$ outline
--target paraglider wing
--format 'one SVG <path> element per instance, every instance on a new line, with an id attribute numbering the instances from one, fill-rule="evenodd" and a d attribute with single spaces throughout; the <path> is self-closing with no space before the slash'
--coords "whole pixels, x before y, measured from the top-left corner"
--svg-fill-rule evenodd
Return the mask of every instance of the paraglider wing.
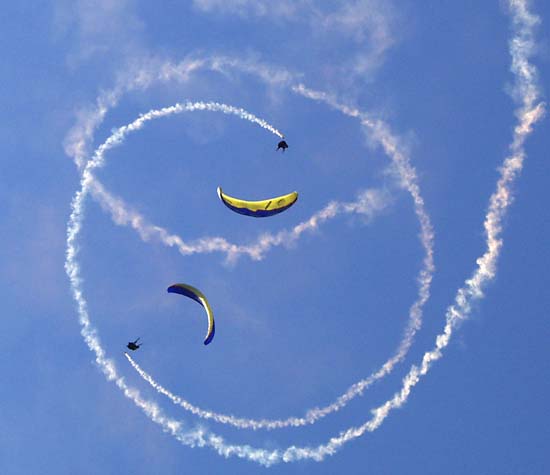
<path id="1" fill-rule="evenodd" d="M 203 345 L 208 345 L 213 339 L 215 332 L 215 323 L 213 313 L 207 299 L 201 291 L 189 285 L 180 283 L 169 286 L 167 290 L 170 293 L 176 293 L 191 298 L 201 305 L 205 309 L 208 320 L 208 328 Z"/>
<path id="2" fill-rule="evenodd" d="M 273 198 L 259 201 L 250 201 L 232 197 L 224 193 L 219 186 L 217 190 L 220 200 L 231 210 L 239 214 L 255 217 L 269 217 L 280 213 L 291 207 L 298 200 L 298 193 L 294 192 Z"/>

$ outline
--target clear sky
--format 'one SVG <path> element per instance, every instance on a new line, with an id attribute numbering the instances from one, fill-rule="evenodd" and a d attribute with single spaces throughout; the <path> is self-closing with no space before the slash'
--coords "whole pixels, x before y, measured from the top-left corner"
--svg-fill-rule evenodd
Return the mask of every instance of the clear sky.
<path id="1" fill-rule="evenodd" d="M 363 0 L 346 2 L 221 0 L 171 2 L 61 0 L 5 4 L 0 21 L 3 125 L 0 129 L 0 295 L 3 301 L 0 361 L 0 474 L 174 474 L 189 473 L 450 474 L 547 474 L 550 470 L 550 325 L 548 321 L 550 270 L 548 188 L 550 182 L 548 118 L 542 115 L 550 71 L 550 4 L 544 0 L 462 1 Z M 225 208 L 215 192 L 220 184 L 229 195 L 258 200 L 298 191 L 298 203 L 280 215 L 259 219 L 238 215 Z M 205 348 L 206 317 L 198 304 L 165 290 L 176 281 L 191 284 L 206 294 L 216 317 L 216 338 Z M 124 356 L 126 342 L 139 336 L 144 346 L 131 356 L 161 386 L 200 409 L 207 419 L 190 413 L 145 382 Z M 164 117 L 147 118 L 99 157 L 105 162 L 90 175 L 84 169 L 96 149 L 120 129 L 152 110 L 163 110 Z M 228 415 L 236 426 L 278 419 L 281 429 L 236 427 L 212 419 Z M 165 108 L 189 101 L 210 109 L 172 113 Z M 227 253 L 218 248 L 232 244 L 256 249 L 254 255 Z M 174 236 L 187 248 L 216 247 L 213 252 L 179 253 Z M 279 130 L 291 146 L 285 153 L 275 152 Z M 74 201 L 83 173 L 87 180 L 82 205 Z M 484 221 L 489 211 L 492 244 L 488 255 Z M 345 430 L 370 422 L 365 434 L 355 437 Z M 515 158 L 503 167 L 510 181 L 497 186 L 505 157 Z M 234 449 L 250 461 L 219 453 Z M 354 383 L 372 381 L 360 395 Z M 447 319 L 452 338 L 441 338 Z M 280 243 L 268 249 L 264 242 L 279 237 Z M 452 308 L 458 292 L 467 299 Z M 386 363 L 384 377 L 371 377 Z M 344 393 L 350 400 L 331 407 Z M 323 413 L 306 411 L 329 406 Z"/>

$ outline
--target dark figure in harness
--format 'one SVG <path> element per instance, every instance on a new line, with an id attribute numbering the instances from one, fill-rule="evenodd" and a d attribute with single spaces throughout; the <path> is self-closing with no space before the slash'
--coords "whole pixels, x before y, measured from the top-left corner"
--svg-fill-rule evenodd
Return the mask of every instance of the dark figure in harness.
<path id="1" fill-rule="evenodd" d="M 283 152 L 288 148 L 288 145 L 285 140 L 281 140 L 278 144 L 276 151 L 277 151 L 282 148 Z"/>
<path id="2" fill-rule="evenodd" d="M 133 351 L 134 351 L 140 348 L 140 346 L 142 345 L 138 344 L 138 342 L 140 338 L 139 338 L 134 341 L 127 344 L 127 348 Z"/>

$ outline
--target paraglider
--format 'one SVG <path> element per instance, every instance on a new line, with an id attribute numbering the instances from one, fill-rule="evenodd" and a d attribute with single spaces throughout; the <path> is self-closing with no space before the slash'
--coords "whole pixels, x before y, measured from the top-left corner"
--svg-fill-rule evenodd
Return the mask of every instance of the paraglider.
<path id="1" fill-rule="evenodd" d="M 298 193 L 294 192 L 284 195 L 260 201 L 250 201 L 232 197 L 224 193 L 219 186 L 217 190 L 220 200 L 231 210 L 239 214 L 255 217 L 269 217 L 280 213 L 291 207 L 298 200 Z"/>
<path id="2" fill-rule="evenodd" d="M 138 344 L 138 341 L 141 339 L 139 338 L 132 342 L 128 342 L 127 347 L 129 349 L 132 351 L 134 351 L 140 348 L 141 344 Z"/>
<path id="3" fill-rule="evenodd" d="M 288 145 L 285 140 L 281 140 L 278 144 L 276 151 L 277 151 L 282 148 L 283 152 L 288 148 Z"/>
<path id="4" fill-rule="evenodd" d="M 194 300 L 198 303 L 205 309 L 208 320 L 208 327 L 204 342 L 204 345 L 208 345 L 213 339 L 215 332 L 215 323 L 213 313 L 207 299 L 201 291 L 189 285 L 181 283 L 170 285 L 167 290 L 170 293 L 176 293 L 190 298 Z"/>

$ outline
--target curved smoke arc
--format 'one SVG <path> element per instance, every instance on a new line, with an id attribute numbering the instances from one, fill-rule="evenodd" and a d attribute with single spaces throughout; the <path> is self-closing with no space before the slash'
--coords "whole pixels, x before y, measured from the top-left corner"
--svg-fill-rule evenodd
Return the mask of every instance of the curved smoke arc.
<path id="1" fill-rule="evenodd" d="M 82 225 L 83 201 L 87 193 L 88 169 L 85 165 L 82 176 L 82 190 L 78 191 L 72 202 L 72 211 L 68 227 L 66 268 L 70 279 L 74 297 L 78 306 L 83 337 L 96 356 L 96 360 L 106 377 L 111 380 L 151 418 L 183 444 L 191 446 L 209 446 L 224 456 L 237 456 L 268 465 L 280 462 L 290 462 L 303 459 L 323 460 L 327 455 L 332 455 L 346 443 L 378 428 L 393 409 L 400 407 L 406 402 L 413 388 L 441 357 L 459 323 L 470 314 L 472 301 L 482 297 L 484 288 L 495 276 L 496 266 L 502 245 L 502 222 L 513 199 L 511 188 L 521 172 L 525 158 L 524 144 L 535 124 L 541 120 L 545 112 L 545 105 L 539 101 L 540 94 L 535 67 L 528 62 L 534 47 L 533 30 L 539 18 L 529 12 L 527 2 L 523 0 L 509 0 L 514 30 L 514 36 L 510 44 L 512 59 L 512 71 L 516 78 L 516 92 L 520 105 L 516 111 L 518 120 L 510 147 L 510 153 L 504 160 L 495 192 L 491 195 L 488 212 L 484 223 L 487 250 L 476 261 L 477 267 L 472 275 L 458 291 L 454 302 L 446 311 L 446 323 L 442 333 L 437 336 L 434 348 L 425 353 L 419 366 L 413 365 L 404 380 L 401 389 L 383 404 L 372 410 L 372 418 L 359 426 L 350 428 L 317 447 L 289 447 L 283 450 L 271 450 L 255 448 L 248 445 L 234 445 L 226 443 L 222 437 L 202 428 L 185 430 L 182 423 L 167 417 L 155 403 L 142 398 L 137 390 L 126 385 L 124 379 L 118 376 L 113 362 L 107 358 L 89 318 L 85 300 L 80 289 L 81 277 L 77 257 L 76 239 Z M 376 131 L 383 134 L 387 128 L 380 123 Z M 391 148 L 393 144 L 389 140 L 383 146 Z"/>

